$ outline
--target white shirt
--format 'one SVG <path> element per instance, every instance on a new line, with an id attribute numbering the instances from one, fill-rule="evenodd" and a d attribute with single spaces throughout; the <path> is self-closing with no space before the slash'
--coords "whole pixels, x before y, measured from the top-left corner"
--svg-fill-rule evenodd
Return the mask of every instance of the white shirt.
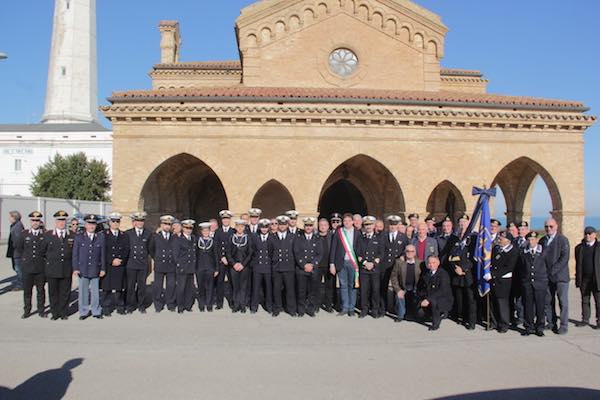
<path id="1" fill-rule="evenodd" d="M 118 237 L 118 232 L 120 231 L 115 230 L 111 230 L 112 235 L 116 237 L 117 235 Z"/>
<path id="2" fill-rule="evenodd" d="M 230 228 L 229 226 L 225 227 L 224 225 L 223 230 L 226 234 Z"/>
<path id="3" fill-rule="evenodd" d="M 169 240 L 169 237 L 170 233 L 168 232 L 163 231 L 163 235 L 164 239 Z"/>
<path id="4" fill-rule="evenodd" d="M 278 233 L 279 237 L 280 240 L 284 240 L 286 238 L 286 234 L 287 233 L 283 232 L 284 233 L 280 232 Z"/>
<path id="5" fill-rule="evenodd" d="M 87 233 L 88 236 L 91 241 L 93 241 L 95 235 L 93 234 L 95 233 Z"/>
<path id="6" fill-rule="evenodd" d="M 137 229 L 136 227 L 136 232 L 137 236 L 141 236 L 143 231 L 142 229 Z"/>
<path id="7" fill-rule="evenodd" d="M 188 236 L 184 234 L 183 237 L 184 235 L 185 239 L 189 240 L 187 241 L 191 240 L 191 236 Z"/>
<path id="8" fill-rule="evenodd" d="M 263 242 L 267 240 L 268 238 L 268 233 L 267 235 L 261 234 L 261 239 Z"/>
<path id="9" fill-rule="evenodd" d="M 306 240 L 309 240 L 310 241 L 312 237 L 312 234 L 305 234 Z"/>
<path id="10" fill-rule="evenodd" d="M 64 230 L 57 230 L 56 232 L 58 237 L 62 239 L 64 239 L 66 236 L 66 231 Z"/>
<path id="11" fill-rule="evenodd" d="M 391 232 L 390 235 L 390 242 L 394 242 L 396 239 L 397 232 Z"/>
<path id="12" fill-rule="evenodd" d="M 590 247 L 595 245 L 596 241 L 595 239 L 594 241 L 590 242 L 586 242 L 586 245 Z"/>

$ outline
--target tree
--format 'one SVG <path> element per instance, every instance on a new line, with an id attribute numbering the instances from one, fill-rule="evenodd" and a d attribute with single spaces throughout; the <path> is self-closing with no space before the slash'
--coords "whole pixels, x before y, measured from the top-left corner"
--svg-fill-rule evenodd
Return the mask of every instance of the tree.
<path id="1" fill-rule="evenodd" d="M 39 168 L 33 179 L 30 189 L 34 196 L 96 201 L 109 201 L 108 192 L 111 186 L 108 169 L 105 162 L 92 159 L 88 160 L 84 152 L 74 154 L 66 156 L 57 154 L 48 162 Z"/>

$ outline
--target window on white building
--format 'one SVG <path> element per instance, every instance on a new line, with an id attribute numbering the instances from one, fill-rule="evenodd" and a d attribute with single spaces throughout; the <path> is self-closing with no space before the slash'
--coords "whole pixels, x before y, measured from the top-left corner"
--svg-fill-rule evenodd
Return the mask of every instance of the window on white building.
<path id="1" fill-rule="evenodd" d="M 14 170 L 15 172 L 19 172 L 22 171 L 22 159 L 15 159 L 14 162 Z"/>

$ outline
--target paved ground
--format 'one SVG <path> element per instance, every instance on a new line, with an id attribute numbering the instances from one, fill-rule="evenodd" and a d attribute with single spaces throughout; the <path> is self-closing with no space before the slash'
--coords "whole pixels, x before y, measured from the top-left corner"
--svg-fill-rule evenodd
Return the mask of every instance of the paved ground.
<path id="1" fill-rule="evenodd" d="M 66 321 L 43 320 L 37 317 L 21 320 L 21 292 L 0 294 L 0 387 L 0 398 L 47 399 L 196 399 L 428 399 L 439 398 L 462 399 L 600 399 L 600 331 L 572 326 L 568 336 L 522 337 L 514 331 L 504 335 L 480 329 L 470 332 L 446 320 L 439 331 L 431 334 L 421 325 L 408 323 L 394 324 L 389 320 L 341 318 L 322 313 L 315 319 L 293 319 L 285 315 L 275 319 L 263 313 L 252 316 L 222 312 L 179 315 L 170 313 L 124 316 L 116 316 L 109 319 L 79 321 L 75 316 Z M 0 259 L 0 290 L 9 284 L 5 282 L 12 274 L 6 259 Z M 573 295 L 572 317 L 578 317 L 579 304 Z"/>

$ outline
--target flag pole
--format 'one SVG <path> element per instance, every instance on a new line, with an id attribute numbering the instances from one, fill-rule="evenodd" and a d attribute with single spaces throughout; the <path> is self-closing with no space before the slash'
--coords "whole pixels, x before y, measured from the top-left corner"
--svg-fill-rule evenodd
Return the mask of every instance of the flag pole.
<path id="1" fill-rule="evenodd" d="M 489 291 L 486 295 L 487 303 L 487 308 L 486 306 L 487 311 L 487 315 L 486 330 L 487 331 L 491 330 L 490 321 L 490 311 L 491 313 L 490 306 L 490 293 Z"/>

